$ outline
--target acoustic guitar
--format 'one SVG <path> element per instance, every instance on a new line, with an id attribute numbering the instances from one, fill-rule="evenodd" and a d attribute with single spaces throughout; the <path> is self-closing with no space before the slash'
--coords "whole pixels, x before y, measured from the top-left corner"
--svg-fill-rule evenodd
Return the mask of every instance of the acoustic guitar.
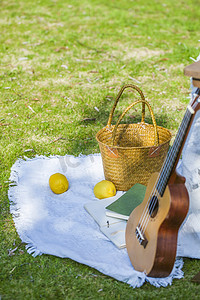
<path id="1" fill-rule="evenodd" d="M 146 193 L 143 202 L 133 210 L 128 220 L 126 230 L 126 245 L 129 257 L 134 268 L 139 271 L 144 272 L 151 277 L 166 277 L 171 273 L 175 260 L 176 255 L 178 231 L 187 214 L 189 206 L 189 198 L 187 190 L 185 186 L 185 178 L 180 176 L 176 172 L 176 167 L 196 112 L 200 107 L 199 99 L 200 93 L 200 89 L 197 89 L 196 98 L 188 105 L 184 116 L 173 144 L 168 153 L 160 173 L 154 173 L 151 177 L 147 186 Z"/>

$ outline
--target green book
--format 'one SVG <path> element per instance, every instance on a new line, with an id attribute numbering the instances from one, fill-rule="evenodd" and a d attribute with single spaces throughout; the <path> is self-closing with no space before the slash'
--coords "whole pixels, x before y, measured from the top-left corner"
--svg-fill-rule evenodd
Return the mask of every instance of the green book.
<path id="1" fill-rule="evenodd" d="M 146 186 L 137 183 L 124 194 L 119 198 L 111 204 L 106 207 L 106 215 L 108 216 L 126 220 L 128 220 L 129 217 L 132 211 L 140 204 L 141 204 L 144 198 L 146 190 Z"/>

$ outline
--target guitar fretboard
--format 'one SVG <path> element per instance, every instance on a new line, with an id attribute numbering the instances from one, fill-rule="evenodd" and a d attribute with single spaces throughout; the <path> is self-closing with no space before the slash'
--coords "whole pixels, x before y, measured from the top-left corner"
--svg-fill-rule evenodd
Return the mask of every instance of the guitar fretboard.
<path id="1" fill-rule="evenodd" d="M 163 195 L 169 180 L 171 174 L 175 164 L 185 137 L 188 128 L 193 114 L 192 109 L 187 108 L 186 112 L 183 119 L 173 144 L 172 146 L 168 152 L 165 162 L 161 170 L 159 178 L 156 187 L 157 190 L 161 196 L 162 197 Z"/>

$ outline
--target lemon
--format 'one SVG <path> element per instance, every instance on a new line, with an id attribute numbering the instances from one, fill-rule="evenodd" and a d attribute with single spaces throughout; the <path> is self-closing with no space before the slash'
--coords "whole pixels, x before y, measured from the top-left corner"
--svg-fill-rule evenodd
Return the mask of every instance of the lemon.
<path id="1" fill-rule="evenodd" d="M 69 184 L 67 179 L 64 174 L 58 173 L 54 173 L 56 174 L 51 175 L 49 179 L 49 185 L 51 189 L 54 193 L 59 194 L 63 193 L 68 190 Z"/>
<path id="2" fill-rule="evenodd" d="M 107 198 L 110 197 L 115 196 L 116 192 L 116 189 L 114 184 L 110 181 L 106 180 L 103 180 L 101 181 L 95 185 L 94 190 L 94 195 L 99 199 Z"/>

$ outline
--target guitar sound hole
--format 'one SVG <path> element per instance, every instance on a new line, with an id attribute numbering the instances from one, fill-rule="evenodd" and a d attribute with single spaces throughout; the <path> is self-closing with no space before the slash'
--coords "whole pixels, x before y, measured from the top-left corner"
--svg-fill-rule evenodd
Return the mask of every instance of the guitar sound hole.
<path id="1" fill-rule="evenodd" d="M 157 196 L 154 195 L 151 199 L 149 203 L 149 208 L 148 206 L 150 216 L 152 217 L 150 218 L 154 218 L 157 214 L 159 206 L 159 202 Z"/>

